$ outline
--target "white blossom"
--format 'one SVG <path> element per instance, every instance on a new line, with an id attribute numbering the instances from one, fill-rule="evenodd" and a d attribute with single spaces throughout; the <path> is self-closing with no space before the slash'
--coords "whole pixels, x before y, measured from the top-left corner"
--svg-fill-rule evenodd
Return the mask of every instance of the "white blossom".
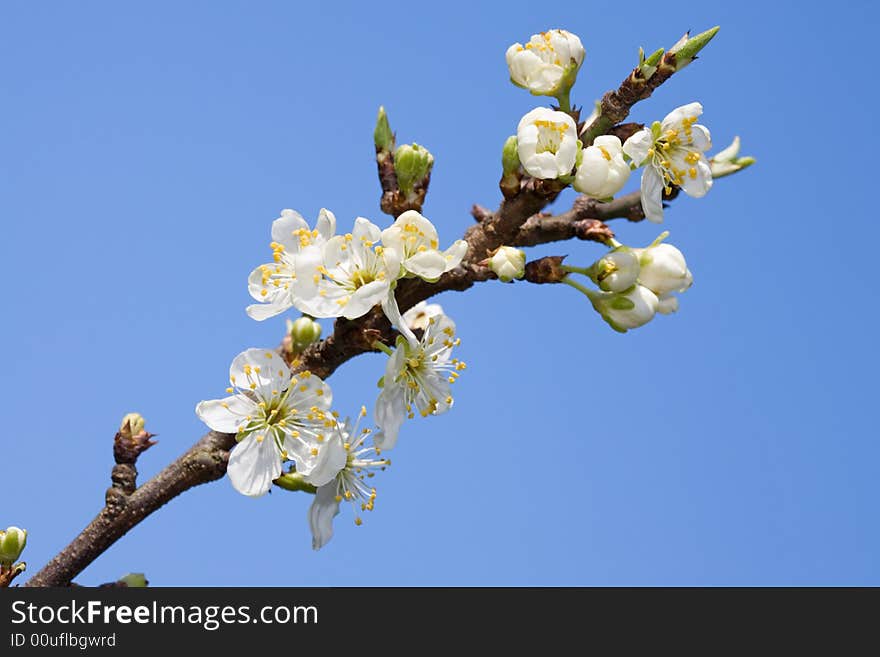
<path id="1" fill-rule="evenodd" d="M 622 146 L 619 138 L 612 135 L 602 135 L 595 138 L 592 145 L 583 150 L 581 163 L 578 167 L 573 185 L 576 190 L 594 198 L 601 199 L 611 198 L 620 191 L 629 178 L 630 168 L 623 156 Z"/>
<path id="2" fill-rule="evenodd" d="M 336 222 L 334 214 L 328 210 L 321 209 L 314 229 L 310 229 L 307 223 L 299 213 L 286 208 L 273 223 L 271 232 L 273 241 L 269 244 L 273 251 L 273 262 L 261 265 L 250 274 L 248 284 L 249 294 L 260 303 L 248 306 L 246 310 L 252 319 L 263 320 L 277 315 L 296 305 L 296 291 L 297 272 L 306 272 L 306 279 L 310 276 L 320 257 L 323 246 L 335 234 Z"/>
<path id="3" fill-rule="evenodd" d="M 401 265 L 406 274 L 416 276 L 430 282 L 436 281 L 442 274 L 458 266 L 468 249 L 468 244 L 463 240 L 458 240 L 445 251 L 439 251 L 439 236 L 432 223 L 417 211 L 407 210 L 397 217 L 393 224 L 381 233 L 382 244 L 387 248 L 394 249 L 401 260 Z"/>
<path id="4" fill-rule="evenodd" d="M 369 311 L 373 306 L 387 301 L 392 290 L 392 285 L 401 274 L 400 258 L 397 251 L 379 245 L 381 234 L 377 226 L 365 218 L 357 217 L 352 233 L 331 237 L 323 247 L 321 263 L 315 266 L 309 281 L 297 282 L 297 308 L 313 317 L 326 318 L 343 316 L 349 319 L 360 317 Z"/>
<path id="5" fill-rule="evenodd" d="M 382 432 L 375 437 L 375 444 L 382 449 L 391 449 L 396 443 L 400 428 L 406 418 L 413 418 L 416 411 L 423 417 L 442 414 L 452 406 L 453 400 L 450 388 L 466 365 L 460 360 L 451 358 L 452 350 L 461 340 L 455 337 L 455 323 L 445 314 L 429 318 L 427 327 L 419 341 L 414 343 L 407 339 L 398 338 L 394 352 L 389 356 L 382 385 L 382 390 L 375 405 L 375 422 Z"/>
<path id="6" fill-rule="evenodd" d="M 663 217 L 662 197 L 663 191 L 670 192 L 673 185 L 679 186 L 685 193 L 696 198 L 704 196 L 712 186 L 712 172 L 704 154 L 711 146 L 710 134 L 707 128 L 695 123 L 703 111 L 700 103 L 694 102 L 675 109 L 660 122 L 636 132 L 623 144 L 623 150 L 632 160 L 635 166 L 645 165 L 641 181 L 641 197 L 643 210 L 650 221 L 660 223 Z"/>
<path id="7" fill-rule="evenodd" d="M 325 462 L 322 445 L 337 431 L 337 422 L 331 411 L 332 390 L 318 377 L 306 371 L 293 376 L 282 358 L 270 350 L 252 348 L 241 353 L 234 359 L 230 368 L 230 397 L 200 402 L 195 409 L 198 415 L 212 430 L 236 434 L 237 443 L 230 455 L 227 472 L 234 487 L 244 495 L 259 496 L 265 494 L 282 471 L 282 461 L 295 460 L 297 472 L 318 477 Z"/>
<path id="8" fill-rule="evenodd" d="M 529 112 L 520 120 L 517 130 L 517 152 L 523 168 L 533 177 L 543 179 L 553 179 L 571 174 L 575 164 L 579 145 L 574 121 L 568 114 L 543 107 L 538 107 Z"/>
<path id="9" fill-rule="evenodd" d="M 363 524 L 359 512 L 372 511 L 376 497 L 376 489 L 367 483 L 374 475 L 374 470 L 383 470 L 392 462 L 386 458 L 378 458 L 380 450 L 372 445 L 367 445 L 366 441 L 371 432 L 367 429 L 358 430 L 359 421 L 366 415 L 366 409 L 362 408 L 358 420 L 353 426 L 348 419 L 327 445 L 328 451 L 332 450 L 334 463 L 339 464 L 334 477 L 319 484 L 311 477 L 305 477 L 306 481 L 319 487 L 308 513 L 308 518 L 312 536 L 312 546 L 316 550 L 324 546 L 333 536 L 333 521 L 343 501 L 349 502 L 354 509 L 355 525 Z"/>
<path id="10" fill-rule="evenodd" d="M 533 35 L 525 45 L 517 43 L 510 46 L 506 52 L 506 59 L 510 74 L 511 82 L 530 91 L 534 95 L 556 95 L 570 87 L 578 70 L 582 64 L 585 56 L 584 48 L 578 36 L 565 30 L 555 29 Z"/>

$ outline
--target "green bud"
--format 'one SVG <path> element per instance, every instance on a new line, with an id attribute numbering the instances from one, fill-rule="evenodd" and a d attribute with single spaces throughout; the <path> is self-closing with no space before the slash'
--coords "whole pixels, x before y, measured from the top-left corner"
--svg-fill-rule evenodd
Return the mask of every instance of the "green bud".
<path id="1" fill-rule="evenodd" d="M 119 432 L 122 437 L 128 440 L 130 440 L 145 430 L 145 419 L 138 413 L 128 413 L 123 418 L 120 427 Z"/>
<path id="2" fill-rule="evenodd" d="M 518 171 L 520 164 L 518 154 L 517 139 L 516 135 L 512 135 L 505 141 L 502 152 L 502 164 L 504 176 L 514 175 Z"/>
<path id="3" fill-rule="evenodd" d="M 715 154 L 709 159 L 709 163 L 713 178 L 719 178 L 730 175 L 750 166 L 756 162 L 755 158 L 750 156 L 739 157 L 740 145 L 740 139 L 737 135 L 729 146 Z"/>
<path id="4" fill-rule="evenodd" d="M 720 26 L 716 26 L 708 30 L 693 37 L 689 37 L 689 33 L 686 33 L 668 52 L 675 54 L 675 59 L 676 71 L 679 71 L 689 64 L 696 56 L 709 42 L 713 38 L 720 28 Z"/>
<path id="5" fill-rule="evenodd" d="M 287 320 L 287 327 L 290 340 L 288 351 L 295 353 L 301 353 L 310 345 L 318 340 L 321 336 L 322 328 L 320 324 L 310 317 L 304 315 L 294 321 Z"/>
<path id="6" fill-rule="evenodd" d="M 4 531 L 0 529 L 0 564 L 9 566 L 18 559 L 25 547 L 27 542 L 27 531 L 14 526 L 10 526 Z"/>
<path id="7" fill-rule="evenodd" d="M 394 166 L 399 188 L 406 195 L 412 193 L 415 185 L 421 182 L 430 174 L 434 161 L 432 154 L 426 148 L 414 143 L 401 145 L 394 153 Z"/>
<path id="8" fill-rule="evenodd" d="M 129 588 L 144 588 L 148 586 L 148 582 L 143 573 L 128 573 L 119 579 L 118 581 L 125 584 Z"/>
<path id="9" fill-rule="evenodd" d="M 394 150 L 395 144 L 395 137 L 391 130 L 389 122 L 384 107 L 380 106 L 374 131 L 374 142 L 377 151 L 385 151 L 390 152 Z"/>

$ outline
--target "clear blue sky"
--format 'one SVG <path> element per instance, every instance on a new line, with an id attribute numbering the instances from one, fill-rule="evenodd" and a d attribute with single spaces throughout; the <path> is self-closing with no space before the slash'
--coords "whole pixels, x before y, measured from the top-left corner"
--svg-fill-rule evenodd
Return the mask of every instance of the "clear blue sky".
<path id="1" fill-rule="evenodd" d="M 0 329 L 6 372 L 0 387 L 7 414 L 0 458 L 0 525 L 18 524 L 31 530 L 26 557 L 34 571 L 68 542 L 99 509 L 110 477 L 112 436 L 123 413 L 138 410 L 161 441 L 139 460 L 142 477 L 149 477 L 189 446 L 205 429 L 193 412 L 196 401 L 222 396 L 230 359 L 245 347 L 277 345 L 284 319 L 256 323 L 245 316 L 247 273 L 267 257 L 270 221 L 287 206 L 312 219 L 326 205 L 346 226 L 359 214 L 383 224 L 371 140 L 375 112 L 384 103 L 400 139 L 428 145 L 437 159 L 426 212 L 449 243 L 471 223 L 470 204 L 497 205 L 500 145 L 537 101 L 508 82 L 503 52 L 510 43 L 552 26 L 578 32 L 588 52 L 573 99 L 587 105 L 621 80 L 636 62 L 637 49 L 669 46 L 687 29 L 723 28 L 703 57 L 639 106 L 631 118 L 650 123 L 678 105 L 698 99 L 717 148 L 738 134 L 759 165 L 716 184 L 705 200 L 677 199 L 663 226 L 686 255 L 697 283 L 683 297 L 680 312 L 622 336 L 611 331 L 575 291 L 567 287 L 490 284 L 439 299 L 459 326 L 467 368 L 452 413 L 406 424 L 389 470 L 379 477 L 376 509 L 359 529 L 344 509 L 331 544 L 313 553 L 306 518 L 309 496 L 278 491 L 258 501 L 239 496 L 225 480 L 191 491 L 145 521 L 79 577 L 89 585 L 141 570 L 156 585 L 529 585 L 879 584 L 877 367 L 874 249 L 880 240 L 874 202 L 877 92 L 871 75 L 878 10 L 869 3 L 843 3 L 835 13 L 820 3 L 698 3 L 665 11 L 656 3 L 448 3 L 367 3 L 209 2 L 5 2 L 0 30 L 0 262 L 6 305 Z M 370 354 L 348 364 L 330 380 L 343 415 L 373 402 L 384 356 Z M 534 249 L 529 256 L 565 252 L 573 263 L 588 264 L 602 252 L 599 245 L 575 242 Z M 622 242 L 648 243 L 659 229 L 646 223 L 614 225 Z"/>

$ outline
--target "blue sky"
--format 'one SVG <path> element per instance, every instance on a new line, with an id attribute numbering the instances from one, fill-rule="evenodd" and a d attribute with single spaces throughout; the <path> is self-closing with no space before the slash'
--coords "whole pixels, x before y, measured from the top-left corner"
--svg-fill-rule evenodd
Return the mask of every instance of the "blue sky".
<path id="1" fill-rule="evenodd" d="M 878 362 L 872 254 L 880 236 L 868 192 L 876 183 L 870 156 L 878 147 L 871 124 L 877 99 L 870 75 L 877 10 L 868 3 L 845 3 L 836 14 L 815 3 L 692 3 L 685 11 L 638 3 L 481 3 L 333 4 L 333 10 L 284 2 L 6 3 L 0 25 L 0 218 L 0 270 L 8 303 L 0 329 L 6 372 L 0 387 L 7 415 L 0 459 L 0 522 L 30 529 L 26 558 L 35 572 L 97 513 L 110 478 L 112 436 L 123 413 L 139 410 L 161 442 L 139 460 L 142 480 L 158 471 L 204 433 L 193 405 L 223 394 L 229 362 L 244 347 L 277 345 L 284 320 L 256 323 L 245 316 L 247 273 L 267 257 L 270 221 L 287 206 L 313 219 L 321 206 L 333 209 L 343 227 L 360 214 L 382 224 L 371 139 L 376 108 L 385 105 L 400 140 L 425 144 L 437 158 L 425 213 L 449 243 L 470 225 L 470 204 L 497 205 L 500 145 L 537 100 L 508 83 L 503 53 L 509 44 L 552 26 L 579 33 L 588 53 L 572 100 L 587 105 L 620 82 L 635 63 L 638 50 L 669 46 L 687 29 L 723 28 L 702 57 L 635 109 L 633 120 L 651 122 L 677 106 L 698 99 L 718 149 L 739 134 L 756 167 L 718 182 L 705 199 L 677 199 L 663 224 L 686 255 L 696 283 L 682 298 L 680 312 L 625 335 L 614 334 L 570 287 L 490 283 L 438 298 L 457 323 L 469 368 L 459 383 L 452 413 L 406 424 L 389 470 L 378 479 L 376 509 L 359 528 L 345 509 L 329 546 L 313 553 L 306 521 L 309 496 L 278 491 L 258 501 L 238 496 L 225 479 L 191 491 L 145 521 L 78 577 L 88 585 L 142 570 L 155 585 L 782 585 L 878 584 L 876 377 Z M 330 380 L 342 414 L 373 404 L 385 357 L 371 354 L 351 361 Z M 573 242 L 532 249 L 528 255 L 569 254 L 569 262 L 587 265 L 602 253 L 599 245 Z M 647 222 L 613 225 L 624 243 L 647 244 L 660 231 Z M 563 210 L 574 196 L 567 191 L 553 207 Z"/>

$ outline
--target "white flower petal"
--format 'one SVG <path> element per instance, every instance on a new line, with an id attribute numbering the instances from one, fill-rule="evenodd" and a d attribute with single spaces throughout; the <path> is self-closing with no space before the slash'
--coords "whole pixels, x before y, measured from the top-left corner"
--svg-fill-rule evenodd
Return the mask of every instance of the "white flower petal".
<path id="1" fill-rule="evenodd" d="M 286 209 L 281 212 L 280 217 L 273 221 L 271 231 L 272 239 L 277 242 L 285 246 L 285 248 L 295 253 L 300 248 L 300 240 L 298 236 L 298 231 L 302 230 L 309 231 L 308 225 L 304 218 L 296 211 L 290 209 Z"/>
<path id="2" fill-rule="evenodd" d="M 387 280 L 383 281 L 376 280 L 359 287 L 350 297 L 348 303 L 343 306 L 341 315 L 349 319 L 354 319 L 362 316 L 378 303 L 382 302 L 389 292 L 389 284 Z"/>
<path id="3" fill-rule="evenodd" d="M 690 196 L 696 198 L 702 198 L 711 188 L 713 183 L 711 169 L 703 157 L 693 167 L 697 176 L 693 177 L 689 175 L 684 176 L 682 182 L 682 189 Z"/>
<path id="4" fill-rule="evenodd" d="M 312 548 L 318 550 L 329 542 L 333 535 L 333 520 L 338 513 L 340 504 L 337 500 L 337 492 L 335 483 L 331 483 L 319 488 L 311 505 L 308 512 L 309 525 L 312 533 Z"/>
<path id="5" fill-rule="evenodd" d="M 649 150 L 653 145 L 653 137 L 650 129 L 644 128 L 630 136 L 622 146 L 622 151 L 631 158 L 635 166 L 640 166 L 647 159 Z"/>
<path id="6" fill-rule="evenodd" d="M 282 390 L 286 388 L 291 375 L 289 368 L 278 354 L 270 350 L 265 349 L 251 348 L 237 355 L 230 366 L 230 380 L 232 384 L 243 390 L 250 390 L 265 400 L 272 396 L 272 390 Z"/>
<path id="7" fill-rule="evenodd" d="M 246 307 L 246 312 L 248 316 L 255 320 L 260 321 L 276 316 L 284 312 L 291 307 L 288 305 L 262 304 L 252 304 Z"/>
<path id="8" fill-rule="evenodd" d="M 425 301 L 421 301 L 401 315 L 403 323 L 413 330 L 419 329 L 423 330 L 427 328 L 430 318 L 445 314 L 444 313 L 442 306 L 438 304 L 429 304 Z"/>
<path id="9" fill-rule="evenodd" d="M 661 128 L 663 132 L 670 130 L 677 130 L 681 129 L 682 119 L 698 117 L 703 113 L 702 105 L 698 102 L 692 102 L 674 109 L 665 117 L 661 123 Z"/>
<path id="10" fill-rule="evenodd" d="M 643 171 L 641 182 L 641 199 L 642 207 L 647 219 L 654 223 L 662 223 L 663 217 L 662 195 L 663 183 L 659 173 L 651 166 L 647 166 Z"/>
<path id="11" fill-rule="evenodd" d="M 319 487 L 329 484 L 346 465 L 347 461 L 347 453 L 344 448 L 342 439 L 338 432 L 334 433 L 330 440 L 321 445 L 313 467 L 305 479 L 310 484 Z"/>
<path id="12" fill-rule="evenodd" d="M 379 241 L 381 237 L 381 231 L 376 225 L 366 218 L 358 217 L 355 220 L 354 227 L 352 231 L 353 238 L 359 241 L 363 238 L 374 243 Z"/>
<path id="13" fill-rule="evenodd" d="M 390 290 L 388 295 L 382 302 L 382 309 L 389 321 L 407 340 L 411 344 L 415 346 L 418 342 L 409 323 L 401 316 L 394 292 Z"/>
<path id="14" fill-rule="evenodd" d="M 233 448 L 230 454 L 227 473 L 233 486 L 242 494 L 253 497 L 263 496 L 272 487 L 272 481 L 282 474 L 282 465 L 279 450 L 270 436 L 266 436 L 260 443 L 253 434 L 245 438 Z"/>
<path id="15" fill-rule="evenodd" d="M 696 124 L 692 126 L 690 141 L 689 141 L 692 148 L 700 152 L 704 152 L 710 149 L 712 145 L 709 129 L 702 125 Z"/>
<path id="16" fill-rule="evenodd" d="M 541 179 L 555 179 L 558 175 L 557 161 L 554 154 L 545 151 L 541 153 L 537 153 L 525 159 L 520 154 L 520 159 L 524 169 L 533 177 Z"/>
<path id="17" fill-rule="evenodd" d="M 329 410 L 332 405 L 333 395 L 331 387 L 319 377 L 311 374 L 307 376 L 301 373 L 295 376 L 295 389 L 291 391 L 288 398 L 290 406 L 299 409 L 309 409 L 314 406 L 323 411 Z"/>
<path id="18" fill-rule="evenodd" d="M 196 406 L 196 414 L 205 424 L 213 430 L 225 433 L 236 433 L 239 425 L 243 422 L 246 416 L 254 412 L 256 406 L 254 402 L 243 395 L 233 395 L 223 399 L 202 401 Z"/>
<path id="19" fill-rule="evenodd" d="M 381 432 L 381 437 L 378 432 L 374 437 L 374 442 L 378 448 L 384 450 L 393 448 L 396 444 L 400 429 L 406 418 L 405 402 L 402 388 L 386 378 L 385 386 L 377 399 L 374 414 L 374 419 Z"/>
<path id="20" fill-rule="evenodd" d="M 456 240 L 443 254 L 446 260 L 445 271 L 449 271 L 459 265 L 466 255 L 469 247 L 468 243 L 464 240 Z"/>
<path id="21" fill-rule="evenodd" d="M 427 250 L 417 253 L 403 261 L 403 265 L 406 270 L 427 281 L 435 281 L 445 272 L 447 261 L 443 254 L 436 250 Z"/>
<path id="22" fill-rule="evenodd" d="M 334 213 L 324 208 L 321 208 L 316 225 L 316 229 L 321 237 L 325 242 L 335 235 L 336 227 L 336 219 Z"/>

